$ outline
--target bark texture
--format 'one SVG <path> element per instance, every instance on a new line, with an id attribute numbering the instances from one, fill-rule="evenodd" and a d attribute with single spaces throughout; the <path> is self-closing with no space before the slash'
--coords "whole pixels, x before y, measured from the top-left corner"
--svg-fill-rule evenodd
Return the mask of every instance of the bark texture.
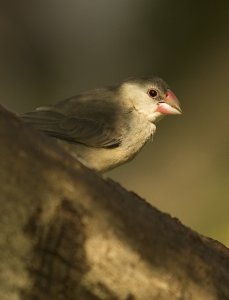
<path id="1" fill-rule="evenodd" d="M 184 226 L 177 220 L 159 211 L 134 194 L 125 190 L 118 184 L 97 174 L 83 166 L 55 142 L 24 124 L 12 113 L 0 107 L 0 231 L 0 300 L 95 300 L 100 299 L 123 300 L 166 299 L 203 300 L 224 300 L 229 299 L 229 250 L 219 243 L 204 237 Z"/>

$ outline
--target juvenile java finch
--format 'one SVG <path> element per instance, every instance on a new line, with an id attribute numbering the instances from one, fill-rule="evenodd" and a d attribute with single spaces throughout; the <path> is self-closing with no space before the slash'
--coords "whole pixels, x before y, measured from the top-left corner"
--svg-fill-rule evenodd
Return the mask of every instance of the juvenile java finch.
<path id="1" fill-rule="evenodd" d="M 165 81 L 157 77 L 145 79 L 133 79 L 125 81 L 119 85 L 112 87 L 97 89 L 85 92 L 73 97 L 60 102 L 52 106 L 40 107 L 31 112 L 26 113 L 20 116 L 25 122 L 29 123 L 35 128 L 56 139 L 73 153 L 87 166 L 97 171 L 102 172 L 109 170 L 134 158 L 134 157 L 148 141 L 152 139 L 156 129 L 155 123 L 165 115 L 174 114 L 181 114 L 181 110 L 179 102 L 175 95 L 170 89 Z"/>

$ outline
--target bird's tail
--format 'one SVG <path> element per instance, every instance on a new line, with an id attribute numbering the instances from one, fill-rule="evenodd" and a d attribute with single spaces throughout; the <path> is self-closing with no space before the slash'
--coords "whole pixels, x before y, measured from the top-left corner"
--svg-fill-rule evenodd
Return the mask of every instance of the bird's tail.
<path id="1" fill-rule="evenodd" d="M 24 122 L 29 124 L 37 130 L 44 132 L 44 133 L 52 135 L 51 133 L 55 132 L 59 128 L 58 124 L 61 122 L 64 117 L 64 115 L 58 112 L 52 110 L 46 109 L 40 108 L 42 109 L 37 109 L 31 112 L 24 113 L 19 116 Z"/>

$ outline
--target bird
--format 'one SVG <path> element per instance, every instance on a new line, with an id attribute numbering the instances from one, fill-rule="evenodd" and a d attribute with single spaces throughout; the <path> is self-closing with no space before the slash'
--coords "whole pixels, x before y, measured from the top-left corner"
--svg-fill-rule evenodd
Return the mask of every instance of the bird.
<path id="1" fill-rule="evenodd" d="M 156 124 L 160 119 L 166 115 L 178 115 L 182 113 L 181 107 L 178 99 L 164 80 L 159 77 L 153 76 L 151 77 L 138 79 L 134 78 L 128 79 L 115 86 L 95 89 L 84 92 L 49 106 L 39 107 L 32 111 L 21 114 L 20 117 L 24 122 L 29 124 L 34 128 L 55 139 L 81 162 L 89 168 L 101 173 L 108 171 L 133 159 L 148 141 L 152 141 L 154 135 L 156 130 Z"/>

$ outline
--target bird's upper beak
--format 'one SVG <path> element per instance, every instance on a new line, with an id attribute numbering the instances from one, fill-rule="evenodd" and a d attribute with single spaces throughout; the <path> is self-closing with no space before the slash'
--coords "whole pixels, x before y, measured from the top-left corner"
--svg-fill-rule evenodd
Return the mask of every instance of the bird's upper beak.
<path id="1" fill-rule="evenodd" d="M 181 114 L 182 112 L 179 101 L 173 92 L 169 89 L 168 88 L 165 99 L 162 101 L 158 102 L 157 112 L 159 112 L 163 114 Z"/>

